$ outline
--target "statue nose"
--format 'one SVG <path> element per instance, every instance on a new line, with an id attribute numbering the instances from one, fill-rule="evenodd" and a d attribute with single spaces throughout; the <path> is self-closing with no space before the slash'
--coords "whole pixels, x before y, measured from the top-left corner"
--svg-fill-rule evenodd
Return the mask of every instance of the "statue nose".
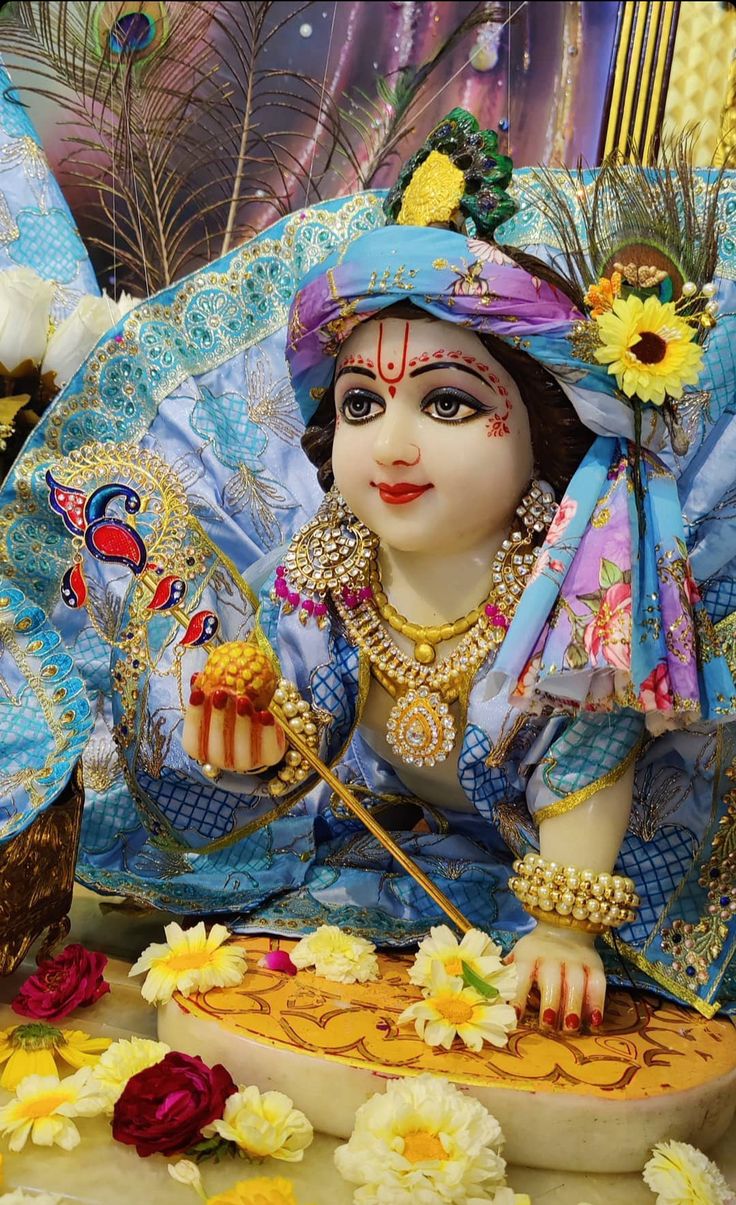
<path id="1" fill-rule="evenodd" d="M 384 466 L 403 465 L 409 467 L 419 463 L 421 452 L 419 445 L 414 441 L 412 425 L 405 417 L 399 416 L 394 417 L 387 413 L 382 419 L 374 448 L 374 458 L 378 464 Z"/>

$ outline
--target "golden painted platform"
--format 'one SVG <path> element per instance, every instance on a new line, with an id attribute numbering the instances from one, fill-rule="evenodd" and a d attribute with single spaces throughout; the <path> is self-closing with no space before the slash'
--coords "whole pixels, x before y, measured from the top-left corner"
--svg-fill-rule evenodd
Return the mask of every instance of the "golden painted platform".
<path id="1" fill-rule="evenodd" d="M 736 1028 L 729 1020 L 709 1019 L 653 996 L 612 991 L 604 1025 L 596 1035 L 560 1036 L 541 1033 L 534 1021 L 524 1021 L 503 1050 L 486 1047 L 477 1055 L 457 1045 L 450 1051 L 428 1048 L 409 1026 L 397 1026 L 398 1015 L 421 994 L 407 979 L 411 955 L 379 955 L 380 981 L 346 986 L 329 982 L 305 970 L 292 977 L 257 965 L 269 948 L 291 948 L 293 941 L 259 937 L 243 939 L 249 970 L 239 988 L 218 989 L 187 999 L 177 997 L 159 1012 L 159 1035 L 172 1046 L 223 1062 L 236 1077 L 286 1091 L 321 1130 L 343 1138 L 349 1134 L 355 1109 L 389 1077 L 432 1071 L 468 1088 L 497 1116 L 507 1137 L 506 1157 L 529 1166 L 621 1171 L 641 1169 L 654 1142 L 675 1136 L 708 1148 L 725 1132 L 736 1110 Z"/>

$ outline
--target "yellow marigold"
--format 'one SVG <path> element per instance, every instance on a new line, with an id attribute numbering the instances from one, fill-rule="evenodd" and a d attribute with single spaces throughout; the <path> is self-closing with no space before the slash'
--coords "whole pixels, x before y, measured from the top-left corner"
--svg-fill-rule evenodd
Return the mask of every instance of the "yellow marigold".
<path id="1" fill-rule="evenodd" d="M 95 1077 L 108 1101 L 108 1112 L 112 1112 L 115 1104 L 132 1076 L 143 1070 L 160 1062 L 171 1049 L 164 1043 L 135 1036 L 130 1039 L 120 1039 L 112 1043 L 100 1058 L 93 1071 Z"/>
<path id="2" fill-rule="evenodd" d="M 269 1156 L 275 1159 L 293 1162 L 302 1161 L 305 1149 L 313 1142 L 313 1127 L 304 1114 L 295 1108 L 290 1098 L 276 1091 L 259 1092 L 257 1086 L 242 1087 L 226 1101 L 223 1118 L 215 1121 L 202 1130 L 204 1137 L 211 1137 L 217 1134 L 227 1141 L 233 1142 L 244 1154 L 252 1158 L 263 1158 Z"/>
<path id="3" fill-rule="evenodd" d="M 5 1064 L 0 1081 L 0 1086 L 10 1091 L 14 1090 L 20 1081 L 31 1075 L 56 1075 L 61 1061 L 76 1069 L 86 1065 L 93 1066 L 102 1053 L 110 1046 L 112 1039 L 104 1038 L 93 1038 L 81 1031 L 61 1029 L 43 1022 L 31 1022 L 0 1031 L 0 1064 Z"/>
<path id="4" fill-rule="evenodd" d="M 404 191 L 401 208 L 396 220 L 398 224 L 425 226 L 435 223 L 446 223 L 455 211 L 464 194 L 466 186 L 464 174 L 446 154 L 433 150 L 426 159 L 413 174 L 410 183 Z"/>
<path id="5" fill-rule="evenodd" d="M 702 367 L 703 347 L 693 341 L 695 329 L 677 314 L 673 302 L 662 303 L 652 295 L 644 301 L 632 294 L 626 299 L 620 298 L 615 301 L 611 310 L 595 318 L 602 344 L 593 354 L 599 363 L 608 365 L 608 373 L 615 376 L 619 388 L 629 397 L 661 406 L 667 395 L 679 399 L 685 386 L 696 384 Z"/>
<path id="6" fill-rule="evenodd" d="M 274 1178 L 260 1177 L 247 1181 L 241 1181 L 226 1192 L 207 1199 L 207 1205 L 298 1205 L 292 1183 L 284 1178 Z"/>
<path id="7" fill-rule="evenodd" d="M 9 1136 L 9 1149 L 18 1152 L 24 1147 L 29 1136 L 34 1144 L 45 1146 L 57 1145 L 69 1151 L 79 1144 L 80 1136 L 72 1118 L 83 1116 L 95 1116 L 104 1111 L 106 1103 L 89 1067 L 83 1067 L 73 1075 L 60 1080 L 58 1076 L 45 1076 L 31 1075 L 18 1084 L 15 1097 L 0 1109 L 0 1133 Z"/>
<path id="8" fill-rule="evenodd" d="M 224 925 L 214 924 L 207 934 L 203 921 L 185 931 L 177 922 L 172 922 L 165 927 L 166 943 L 152 943 L 146 948 L 129 972 L 130 977 L 149 971 L 140 993 L 153 1004 L 166 1003 L 177 990 L 185 997 L 214 987 L 235 986 L 241 982 L 246 968 L 245 955 L 239 947 L 227 943 L 231 935 Z"/>
<path id="9" fill-rule="evenodd" d="M 622 276 L 620 272 L 614 271 L 610 278 L 601 277 L 596 285 L 591 285 L 584 296 L 585 303 L 591 308 L 591 316 L 596 317 L 610 310 L 614 302 L 621 292 Z"/>

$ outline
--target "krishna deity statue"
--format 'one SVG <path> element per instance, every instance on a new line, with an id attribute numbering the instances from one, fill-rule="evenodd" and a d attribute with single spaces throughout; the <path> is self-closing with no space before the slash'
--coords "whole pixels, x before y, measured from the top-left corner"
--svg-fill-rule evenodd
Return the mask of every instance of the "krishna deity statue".
<path id="1" fill-rule="evenodd" d="M 191 377 L 149 408 L 131 368 L 119 381 L 138 410 L 134 423 L 112 406 L 106 418 L 114 444 L 85 444 L 78 403 L 74 438 L 45 458 L 51 504 L 79 549 L 63 582 L 65 634 L 73 656 L 85 632 L 113 649 L 86 666 L 87 690 L 103 694 L 94 739 L 113 729 L 123 774 L 89 797 L 79 872 L 84 882 L 184 912 L 225 913 L 236 931 L 297 935 L 330 920 L 390 948 L 415 944 L 450 909 L 499 941 L 518 970 L 518 1014 L 533 1000 L 543 1028 L 574 1032 L 603 1022 L 607 977 L 652 986 L 710 1014 L 736 997 L 728 976 L 735 934 L 736 810 L 721 780 L 736 697 L 726 641 L 736 526 L 713 519 L 732 485 L 728 464 L 734 366 L 718 237 L 719 177 L 693 173 L 676 150 L 658 173 L 611 163 L 589 176 L 527 180 L 528 197 L 526 250 L 512 247 L 511 162 L 468 114 L 455 109 L 430 135 L 383 202 L 344 202 L 343 233 L 309 249 L 312 265 L 293 290 L 284 344 L 307 454 L 325 498 L 285 544 L 241 531 L 242 512 L 220 472 L 228 458 L 266 457 L 303 516 L 317 496 L 294 449 L 258 442 L 253 420 L 229 427 L 222 401 L 277 358 L 284 325 L 262 315 L 243 338 L 232 298 L 252 270 L 238 251 L 204 275 L 224 343 L 217 363 L 181 339 L 199 287 L 195 277 L 129 317 L 91 371 L 110 381 L 110 363 L 152 354 L 154 325 L 171 326 L 170 344 Z M 372 832 L 343 804 L 340 789 L 361 802 Z M 251 314 L 267 297 L 263 275 L 250 291 Z"/>

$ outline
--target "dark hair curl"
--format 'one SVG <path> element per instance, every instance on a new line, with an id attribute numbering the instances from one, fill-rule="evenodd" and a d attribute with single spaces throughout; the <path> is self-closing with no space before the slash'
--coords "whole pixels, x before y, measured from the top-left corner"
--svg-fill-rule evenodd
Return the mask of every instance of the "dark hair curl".
<path id="1" fill-rule="evenodd" d="M 515 380 L 527 410 L 536 472 L 551 485 L 558 499 L 563 495 L 570 480 L 595 438 L 594 434 L 582 423 L 570 401 L 558 383 L 540 363 L 520 348 L 493 335 L 474 331 L 489 352 Z M 335 428 L 334 388 L 330 384 L 300 441 L 307 456 L 317 469 L 318 481 L 323 490 L 329 490 L 334 481 L 331 459 Z M 562 292 L 580 307 L 583 300 L 566 280 L 547 264 L 528 253 L 504 246 L 504 251 L 522 267 Z M 382 311 L 383 316 L 418 318 L 432 316 L 409 302 L 401 302 Z"/>

